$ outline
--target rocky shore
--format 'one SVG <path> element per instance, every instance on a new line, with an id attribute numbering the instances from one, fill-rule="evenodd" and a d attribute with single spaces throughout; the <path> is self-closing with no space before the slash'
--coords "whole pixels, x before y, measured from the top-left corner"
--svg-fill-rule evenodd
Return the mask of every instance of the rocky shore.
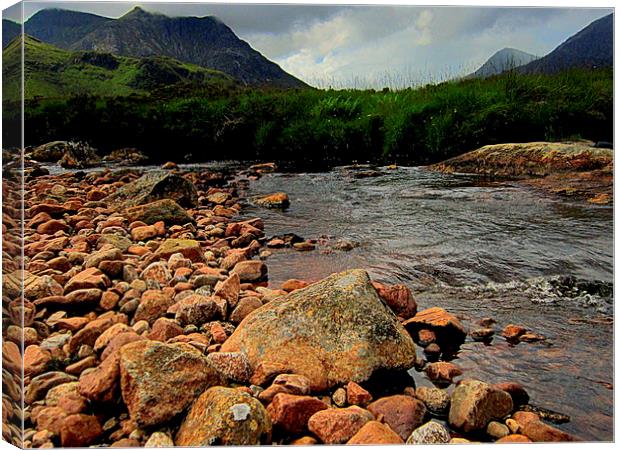
<path id="1" fill-rule="evenodd" d="M 240 219 L 241 204 L 235 184 L 275 169 L 270 165 L 253 167 L 233 178 L 207 170 L 184 172 L 169 163 L 166 169 L 146 173 L 127 169 L 57 175 L 30 174 L 25 183 L 24 302 L 20 301 L 19 253 L 15 244 L 5 238 L 3 289 L 3 437 L 26 447 L 142 446 L 146 447 L 275 444 L 355 444 L 573 441 L 578 439 L 547 422 L 556 417 L 529 405 L 528 388 L 506 380 L 476 380 L 468 378 L 454 357 L 465 340 L 505 339 L 515 346 L 546 339 L 533 330 L 484 318 L 468 326 L 439 306 L 420 311 L 407 286 L 373 283 L 365 269 L 340 272 L 314 283 L 301 279 L 289 280 L 280 286 L 270 286 L 268 264 L 257 256 L 268 246 L 286 245 L 285 240 L 265 235 L 262 218 Z M 17 211 L 5 208 L 2 226 L 6 237 L 18 231 Z M 266 207 L 286 207 L 290 201 L 284 192 L 252 201 Z M 428 379 L 434 387 L 416 386 L 415 379 Z M 26 428 L 22 440 L 18 425 L 23 419 Z M 5 192 L 17 188 L 5 179 Z M 18 408 L 23 393 L 26 409 Z"/>
<path id="2" fill-rule="evenodd" d="M 594 204 L 609 204 L 613 202 L 613 149 L 602 148 L 589 141 L 579 141 L 577 142 L 537 142 L 488 145 L 473 151 L 431 166 L 431 170 L 438 170 L 445 173 L 475 174 L 494 179 L 515 179 L 554 194 L 583 199 Z"/>

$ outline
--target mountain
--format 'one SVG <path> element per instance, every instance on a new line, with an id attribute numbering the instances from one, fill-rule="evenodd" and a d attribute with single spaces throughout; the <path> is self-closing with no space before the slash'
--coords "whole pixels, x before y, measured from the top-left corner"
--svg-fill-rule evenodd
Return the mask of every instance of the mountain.
<path id="1" fill-rule="evenodd" d="M 507 70 L 511 70 L 523 65 L 531 62 L 537 59 L 537 56 L 512 48 L 505 48 L 498 51 L 493 55 L 477 70 L 465 78 L 486 78 L 495 75 L 497 75 Z"/>
<path id="2" fill-rule="evenodd" d="M 230 28 L 215 17 L 170 17 L 160 14 L 151 13 L 137 7 L 118 19 L 109 19 L 90 14 L 63 10 L 42 10 L 30 18 L 25 25 L 26 33 L 67 50 L 96 51 L 132 57 L 166 56 L 185 62 L 227 73 L 246 85 L 279 87 L 283 88 L 304 87 L 308 85 L 282 70 L 277 64 L 270 61 L 244 41 L 238 38 Z"/>
<path id="3" fill-rule="evenodd" d="M 44 97 L 62 97 L 79 94 L 91 94 L 103 96 L 129 95 L 135 93 L 149 93 L 156 89 L 174 86 L 190 85 L 202 87 L 232 87 L 237 82 L 230 76 L 221 72 L 182 62 L 166 57 L 131 58 L 98 52 L 74 52 L 61 49 L 25 34 L 24 39 L 24 68 L 25 98 Z M 21 48 L 21 40 L 17 37 L 3 51 L 3 61 L 4 99 L 9 100 L 19 100 Z"/>
<path id="4" fill-rule="evenodd" d="M 2 48 L 4 48 L 16 37 L 21 33 L 21 25 L 15 22 L 6 19 L 2 19 Z"/>
<path id="5" fill-rule="evenodd" d="M 613 67 L 613 13 L 593 22 L 573 36 L 569 38 L 550 53 L 543 57 L 517 69 L 522 73 L 544 73 L 549 74 L 572 68 L 586 68 Z"/>

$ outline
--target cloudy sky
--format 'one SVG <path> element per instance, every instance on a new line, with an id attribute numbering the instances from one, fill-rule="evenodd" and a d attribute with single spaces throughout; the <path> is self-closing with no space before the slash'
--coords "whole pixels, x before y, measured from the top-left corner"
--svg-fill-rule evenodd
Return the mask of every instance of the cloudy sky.
<path id="1" fill-rule="evenodd" d="M 611 8 L 554 8 L 401 6 L 301 5 L 282 5 L 112 2 L 27 2 L 23 5 L 26 19 L 41 9 L 52 7 L 90 12 L 109 17 L 119 17 L 138 4 L 146 10 L 173 16 L 217 16 L 256 49 L 294 75 L 318 87 L 377 87 L 437 81 L 472 72 L 495 52 L 505 47 L 511 47 L 542 56 L 594 20 L 612 12 Z"/>

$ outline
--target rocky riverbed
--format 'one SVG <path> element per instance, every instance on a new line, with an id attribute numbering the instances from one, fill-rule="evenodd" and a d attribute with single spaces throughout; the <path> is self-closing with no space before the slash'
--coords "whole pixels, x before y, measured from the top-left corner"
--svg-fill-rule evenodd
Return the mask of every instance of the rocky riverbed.
<path id="1" fill-rule="evenodd" d="M 272 166 L 257 166 L 230 176 L 211 170 L 184 171 L 169 163 L 166 171 L 109 170 L 48 175 L 30 172 L 25 183 L 24 302 L 20 302 L 19 248 L 5 238 L 3 297 L 3 437 L 25 447 L 144 446 L 183 446 L 273 444 L 357 444 L 566 441 L 579 439 L 561 429 L 567 417 L 529 406 L 528 385 L 491 379 L 471 380 L 452 357 L 466 338 L 484 342 L 494 338 L 524 345 L 546 339 L 536 330 L 479 316 L 468 330 L 457 316 L 439 306 L 420 310 L 408 287 L 373 282 L 364 267 L 338 272 L 312 284 L 306 279 L 290 279 L 276 285 L 269 283 L 269 247 L 289 247 L 312 252 L 314 243 L 285 236 L 266 236 L 261 217 L 241 218 L 242 208 L 237 185 L 245 179 L 257 179 Z M 3 231 L 7 237 L 19 235 L 18 209 L 8 206 L 3 213 Z M 264 207 L 283 207 L 291 201 L 281 193 L 251 200 Z M 432 383 L 428 386 L 417 386 L 410 370 Z M 9 178 L 3 187 L 8 195 L 17 188 Z M 22 439 L 18 424 L 23 418 L 26 429 Z M 24 394 L 25 410 L 19 410 L 20 395 Z"/>

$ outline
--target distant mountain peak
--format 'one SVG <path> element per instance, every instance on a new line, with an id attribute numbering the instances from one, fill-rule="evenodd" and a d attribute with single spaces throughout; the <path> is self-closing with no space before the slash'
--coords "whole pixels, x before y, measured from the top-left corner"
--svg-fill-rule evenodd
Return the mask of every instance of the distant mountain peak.
<path id="1" fill-rule="evenodd" d="M 123 20 L 132 19 L 147 18 L 151 18 L 155 16 L 166 17 L 166 16 L 160 13 L 154 13 L 147 11 L 140 6 L 136 6 L 118 19 Z"/>
<path id="2" fill-rule="evenodd" d="M 484 78 L 499 74 L 505 71 L 514 69 L 537 59 L 539 58 L 532 54 L 514 48 L 506 47 L 495 53 L 477 70 L 466 78 Z"/>

